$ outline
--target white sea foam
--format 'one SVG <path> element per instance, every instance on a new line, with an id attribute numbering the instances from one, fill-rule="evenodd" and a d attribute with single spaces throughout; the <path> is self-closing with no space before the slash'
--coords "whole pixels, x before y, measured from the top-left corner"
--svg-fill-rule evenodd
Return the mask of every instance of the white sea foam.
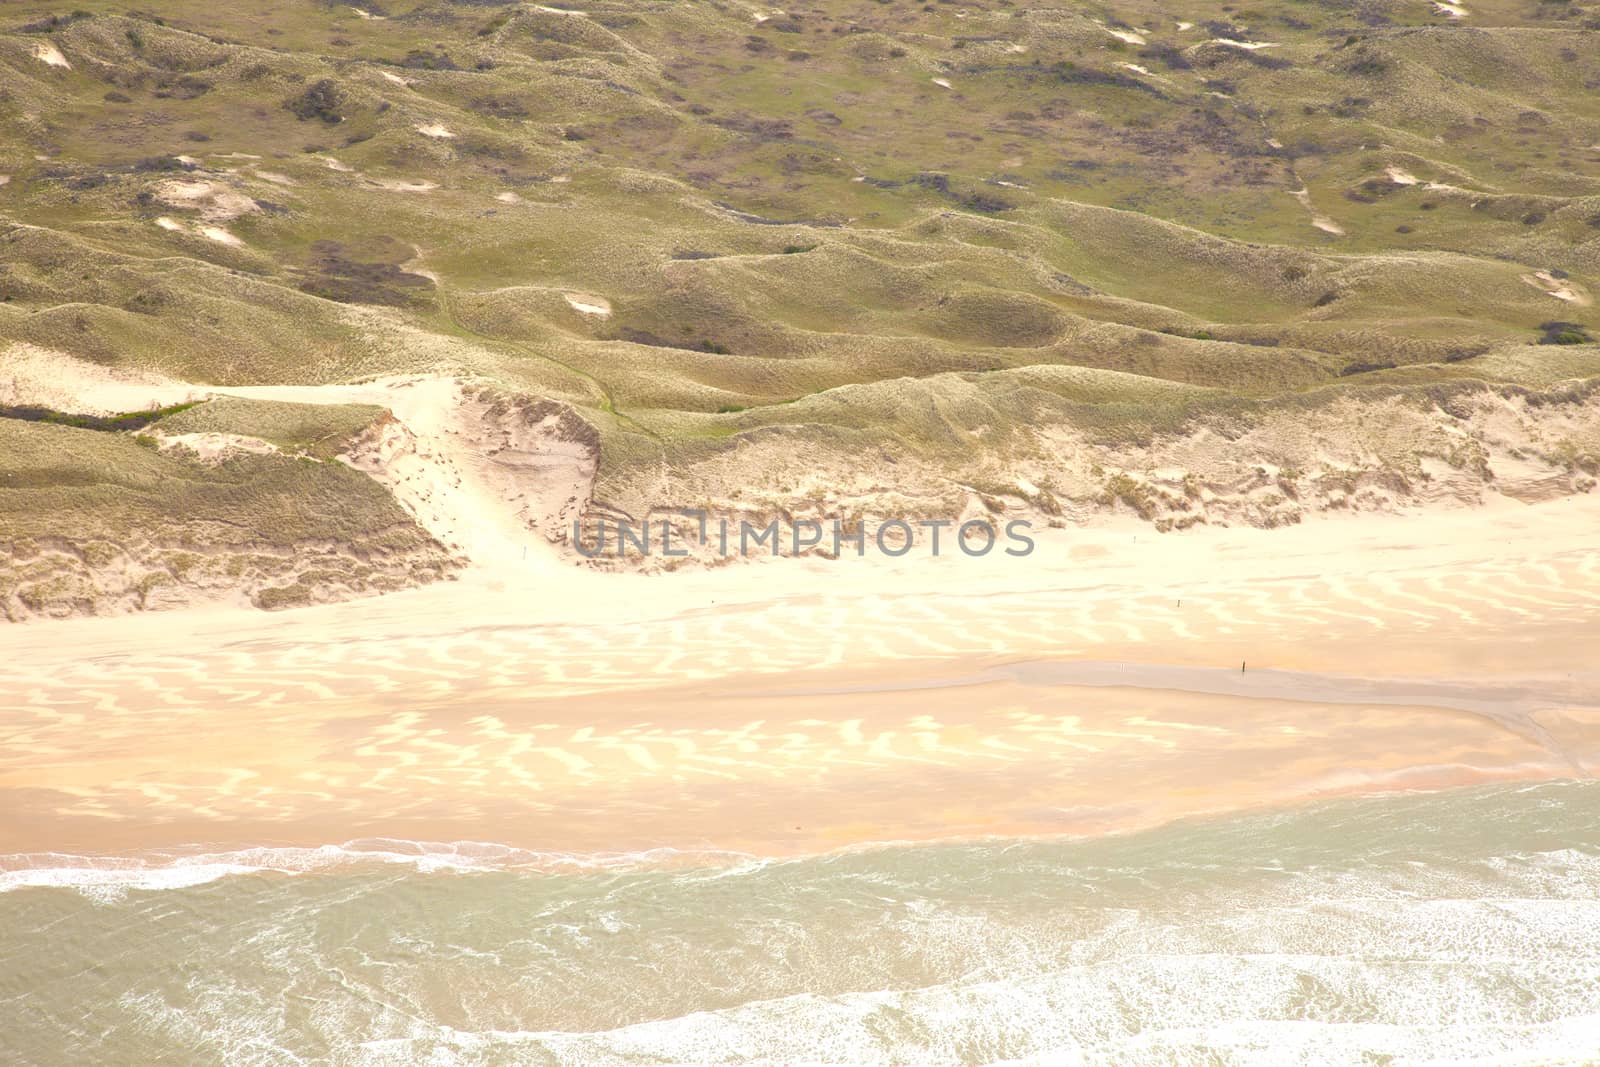
<path id="1" fill-rule="evenodd" d="M 13 987 L 24 1010 L 6 1040 L 41 1062 L 146 1062 L 163 1057 L 233 1063 L 451 1064 L 618 1063 L 1349 1063 L 1590 1063 L 1600 1028 L 1600 847 L 1592 783 L 1549 785 L 1356 799 L 1089 841 L 991 841 L 844 851 L 790 861 L 665 850 L 581 858 L 472 842 L 429 844 L 372 838 L 324 848 L 172 853 L 124 861 L 51 856 L 12 857 L 6 877 L 60 870 L 89 903 L 67 894 L 16 894 L 0 902 Z M 240 871 L 334 872 L 337 876 L 233 882 L 146 901 L 125 888 L 160 871 L 175 888 Z M 49 1025 L 59 989 L 83 1025 L 66 1037 Z M 482 870 L 529 873 L 530 877 L 439 877 Z M 71 881 L 108 876 L 134 879 L 121 884 Z"/>
<path id="2" fill-rule="evenodd" d="M 1558 997 L 1536 1013 L 1520 1012 L 1496 995 L 1500 975 L 1470 961 L 1451 972 L 1421 964 L 1393 970 L 1362 961 L 1271 956 L 1205 956 L 1136 958 L 1017 979 L 822 996 L 808 993 L 593 1032 L 487 1030 L 472 1032 L 445 1026 L 420 1026 L 421 1033 L 367 1040 L 348 1050 L 347 1060 L 359 1064 L 572 1062 L 589 1064 L 668 1063 L 1085 1063 L 1160 1064 L 1222 1061 L 1241 1064 L 1346 1063 L 1377 1055 L 1417 1064 L 1582 1063 L 1593 1054 L 1600 1014 L 1581 1009 L 1581 994 Z M 1291 1011 L 1316 1015 L 1318 989 L 1329 984 L 1362 1001 L 1362 1018 L 1342 1017 L 1334 1005 L 1326 1018 L 1284 1018 Z M 1590 973 L 1529 973 L 1534 982 L 1583 984 L 1595 980 Z"/>
<path id="3" fill-rule="evenodd" d="M 479 872 L 501 870 L 564 871 L 649 869 L 689 865 L 713 865 L 720 870 L 744 862 L 762 862 L 744 853 L 710 849 L 690 850 L 668 848 L 588 854 L 531 850 L 484 842 L 421 842 L 382 838 L 311 847 L 263 847 L 211 853 L 197 849 L 160 851 L 129 857 L 37 853 L 0 856 L 0 893 L 25 887 L 118 888 L 149 890 L 186 888 L 230 876 L 263 873 L 298 875 L 360 865 L 387 864 L 408 866 L 420 873 Z"/>

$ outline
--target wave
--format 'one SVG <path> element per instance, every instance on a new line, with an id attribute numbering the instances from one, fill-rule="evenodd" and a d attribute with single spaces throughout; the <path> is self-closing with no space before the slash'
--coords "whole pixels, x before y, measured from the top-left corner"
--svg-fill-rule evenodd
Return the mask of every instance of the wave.
<path id="1" fill-rule="evenodd" d="M 79 855 L 60 853 L 25 853 L 0 856 L 0 892 L 33 887 L 95 888 L 104 887 L 151 890 L 187 888 L 231 876 L 267 873 L 298 875 L 386 865 L 406 866 L 418 873 L 513 871 L 550 873 L 600 871 L 623 871 L 705 865 L 725 866 L 764 862 L 748 853 L 711 849 L 656 848 L 630 852 L 580 853 L 532 850 L 485 842 L 433 842 L 386 838 L 369 838 L 313 847 L 257 847 L 211 852 L 198 847 L 152 851 L 133 856 Z"/>
<path id="2" fill-rule="evenodd" d="M 1109 873 L 1144 868 L 1148 876 L 1205 877 L 1223 867 L 1293 870 L 1348 866 L 1389 856 L 1408 847 L 1425 854 L 1469 854 L 1487 861 L 1498 853 L 1553 851 L 1572 845 L 1600 850 L 1600 780 L 1566 780 L 1531 783 L 1503 783 L 1434 791 L 1387 792 L 1258 811 L 1183 819 L 1154 829 L 1092 836 L 979 837 L 960 839 L 859 843 L 812 855 L 773 857 L 711 847 L 659 847 L 629 851 L 582 853 L 476 841 L 435 842 L 375 836 L 313 847 L 267 846 L 220 850 L 195 845 L 124 855 L 83 855 L 49 852 L 0 855 L 0 892 L 29 887 L 119 887 L 149 890 L 190 887 L 226 877 L 264 873 L 296 875 L 387 865 L 400 865 L 422 874 L 504 871 L 568 873 L 703 869 L 705 877 L 737 876 L 773 865 L 857 863 L 894 870 L 897 856 L 932 856 L 963 870 L 1002 854 L 1010 862 L 1027 860 Z"/>
<path id="3" fill-rule="evenodd" d="M 804 997 L 655 1022 L 600 1033 L 460 1032 L 444 1028 L 432 1035 L 367 1041 L 342 1053 L 339 1061 L 369 1067 L 408 1067 L 412 1064 L 460 1065 L 581 1064 L 591 1067 L 656 1064 L 821 1064 L 1158 1065 L 1216 1063 L 1278 1067 L 1289 1064 L 1399 1063 L 1456 1067 L 1500 1065 L 1595 1065 L 1600 1013 L 1581 1014 L 1534 1023 L 1453 1020 L 1434 1024 L 1228 1017 L 1229 1011 L 1203 1021 L 1133 1026 L 1062 1007 L 1074 982 L 1057 987 L 998 983 L 986 990 L 938 989 L 857 994 L 846 998 Z M 1275 999 L 1300 980 L 1299 972 L 1284 970 L 1270 982 L 1258 976 L 1243 994 Z M 1209 970 L 1194 980 L 1208 983 L 1195 991 L 1215 988 L 1220 974 Z M 1388 991 L 1398 1000 L 1412 990 L 1399 984 Z"/>
<path id="4" fill-rule="evenodd" d="M 774 861 L 721 851 L 669 850 L 579 856 L 475 842 L 429 844 L 374 837 L 321 848 L 191 849 L 132 858 L 12 856 L 0 880 L 66 889 L 0 894 L 0 1001 L 22 1008 L 15 1025 L 0 1029 L 0 1062 L 444 1065 L 699 1063 L 1242 1063 L 1594 1063 L 1600 1029 L 1600 783 L 1569 782 L 1368 798 L 1188 823 L 1112 838 L 901 845 Z"/>
<path id="5" fill-rule="evenodd" d="M 1084 961 L 1030 968 L 1022 957 L 1004 961 L 1017 973 L 998 978 L 961 978 L 908 988 L 800 992 L 601 1029 L 519 1029 L 461 1017 L 454 992 L 446 1005 L 419 1012 L 412 991 L 390 973 L 339 1004 L 327 993 L 317 1024 L 326 1061 L 369 1067 L 396 1065 L 633 1064 L 953 1064 L 1048 1063 L 1145 1064 L 1206 1063 L 1255 1064 L 1393 1062 L 1412 1064 L 1593 1064 L 1600 1019 L 1589 992 L 1600 979 L 1592 938 L 1563 955 L 1499 951 L 1498 935 L 1525 924 L 1538 942 L 1555 939 L 1534 914 L 1494 925 L 1495 902 L 1463 904 L 1460 930 L 1487 919 L 1493 927 L 1476 952 L 1465 934 L 1452 955 L 1410 956 L 1406 941 L 1437 917 L 1374 909 L 1365 916 L 1375 928 L 1399 921 L 1383 945 L 1343 944 L 1330 924 L 1321 951 L 1204 950 L 1182 934 L 1164 951 L 1162 930 L 1148 930 L 1150 942 Z M 303 1035 L 260 1026 L 273 1018 L 273 996 L 224 981 L 183 1009 L 150 994 L 123 1001 L 141 1029 L 174 1037 L 203 1032 L 223 1062 L 242 1062 L 266 1040 L 303 1056 Z M 1227 920 L 1264 945 L 1273 939 L 1277 915 L 1239 912 Z M 1562 930 L 1594 929 L 1595 907 L 1574 902 L 1553 918 Z M 708 969 L 704 979 L 713 984 L 738 978 Z M 405 1015 L 374 1007 L 405 1004 Z"/>

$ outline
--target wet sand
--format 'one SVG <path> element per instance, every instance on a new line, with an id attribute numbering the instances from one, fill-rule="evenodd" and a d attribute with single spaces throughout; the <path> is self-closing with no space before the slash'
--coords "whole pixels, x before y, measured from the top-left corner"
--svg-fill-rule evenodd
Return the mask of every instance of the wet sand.
<path id="1" fill-rule="evenodd" d="M 1600 546 L 1600 497 L 1422 515 L 1351 517 L 1286 531 L 1214 530 L 1162 537 L 1136 527 L 1050 532 L 1026 560 L 788 561 L 653 578 L 538 568 L 480 571 L 453 585 L 271 616 L 233 610 L 20 626 L 1 631 L 0 852 L 126 853 L 166 846 L 317 845 L 377 836 L 432 841 L 478 840 L 570 853 L 711 848 L 791 855 L 864 842 L 991 834 L 1092 833 L 1139 828 L 1179 817 L 1351 792 L 1442 787 L 1486 780 L 1588 776 L 1600 762 Z"/>

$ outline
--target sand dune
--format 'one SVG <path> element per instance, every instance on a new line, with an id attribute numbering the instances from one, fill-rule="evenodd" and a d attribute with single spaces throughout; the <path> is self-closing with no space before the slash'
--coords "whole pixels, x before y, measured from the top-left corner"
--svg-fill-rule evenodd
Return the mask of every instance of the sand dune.
<path id="1" fill-rule="evenodd" d="M 472 382 L 443 376 L 402 376 L 353 385 L 232 387 L 218 392 L 252 399 L 319 404 L 363 403 L 385 407 L 395 416 L 370 432 L 344 460 L 388 487 L 405 510 L 436 539 L 485 569 L 514 566 L 553 582 L 575 576 L 529 533 L 540 532 L 548 543 L 561 535 L 568 510 L 578 500 L 588 498 L 596 459 L 588 449 L 537 426 L 522 431 L 483 419 L 492 402 L 473 392 Z"/>
<path id="2" fill-rule="evenodd" d="M 102 366 L 58 351 L 26 343 L 13 343 L 0 354 L 4 368 L 0 373 L 0 403 L 41 406 L 86 414 L 114 414 L 179 404 L 204 397 L 206 389 L 172 380 L 153 373 L 124 368 Z M 164 225 L 164 219 L 157 219 L 157 225 Z"/>

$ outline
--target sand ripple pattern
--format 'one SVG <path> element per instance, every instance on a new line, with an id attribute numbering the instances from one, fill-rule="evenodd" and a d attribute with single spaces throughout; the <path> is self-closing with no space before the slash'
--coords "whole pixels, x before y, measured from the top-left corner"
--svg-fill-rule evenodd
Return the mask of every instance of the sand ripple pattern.
<path id="1" fill-rule="evenodd" d="M 1515 633 L 1524 645 L 1600 631 L 1600 551 L 1581 548 L 1532 561 L 1193 583 L 1169 592 L 1123 585 L 964 595 L 834 594 L 706 610 L 628 624 L 413 624 L 409 632 L 320 632 L 297 641 L 292 624 L 250 640 L 212 639 L 158 653 L 112 653 L 54 665 L 11 662 L 0 718 L 0 789 L 41 791 L 40 811 L 69 820 L 350 818 L 418 816 L 448 805 L 462 818 L 569 813 L 588 796 L 595 810 L 663 811 L 711 787 L 782 786 L 849 792 L 850 783 L 923 773 L 978 775 L 1015 764 L 1075 768 L 1159 760 L 1209 736 L 1304 733 L 1265 699 L 1228 719 L 1216 695 L 1176 706 L 1160 694 L 1118 690 L 1112 703 L 1028 688 L 1025 680 L 950 676 L 1012 661 L 1140 660 L 1219 668 L 1250 658 L 1261 668 L 1302 669 L 1309 648 L 1457 648 L 1459 671 Z M 1515 729 L 1510 758 L 1583 769 L 1588 755 L 1565 753 L 1532 725 Z M 812 680 L 903 666 L 883 692 L 819 695 Z M 1441 774 L 1484 742 L 1442 726 L 1431 751 Z M 1319 666 L 1338 674 L 1336 656 Z M 180 761 L 177 749 L 205 754 Z"/>

